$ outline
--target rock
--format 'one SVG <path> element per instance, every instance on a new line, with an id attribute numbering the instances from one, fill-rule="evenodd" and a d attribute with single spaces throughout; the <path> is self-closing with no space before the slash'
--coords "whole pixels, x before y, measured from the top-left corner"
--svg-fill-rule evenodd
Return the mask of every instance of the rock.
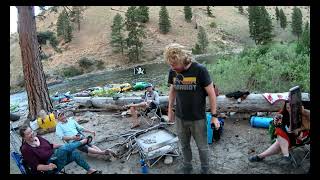
<path id="1" fill-rule="evenodd" d="M 171 164 L 173 163 L 173 157 L 171 156 L 166 156 L 164 160 L 164 164 L 168 164 L 166 165 Z"/>
<path id="2" fill-rule="evenodd" d="M 83 117 L 86 118 L 90 119 L 97 114 L 95 113 L 94 113 L 87 111 L 84 115 Z"/>
<path id="3" fill-rule="evenodd" d="M 164 122 L 169 122 L 169 119 L 167 115 L 162 115 L 162 118 L 166 121 Z"/>

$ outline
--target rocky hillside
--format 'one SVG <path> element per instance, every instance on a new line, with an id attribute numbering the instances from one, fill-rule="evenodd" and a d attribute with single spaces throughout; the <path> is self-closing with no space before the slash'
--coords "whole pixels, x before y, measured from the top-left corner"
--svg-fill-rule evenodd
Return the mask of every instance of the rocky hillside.
<path id="1" fill-rule="evenodd" d="M 56 52 L 49 44 L 41 47 L 48 57 L 42 61 L 47 78 L 47 82 L 54 80 L 61 76 L 61 68 L 70 66 L 79 67 L 78 61 L 83 57 L 96 61 L 101 60 L 105 69 L 110 69 L 116 67 L 129 66 L 134 64 L 128 61 L 127 57 L 113 52 L 109 42 L 111 38 L 111 27 L 114 15 L 119 12 L 123 17 L 128 6 L 87 6 L 83 13 L 83 18 L 80 31 L 74 30 L 72 42 L 65 44 L 60 41 L 58 47 L 63 51 L 60 53 Z M 213 54 L 217 53 L 235 51 L 241 51 L 244 47 L 254 45 L 254 43 L 249 36 L 248 19 L 246 15 L 241 15 L 236 7 L 232 6 L 217 6 L 211 7 L 212 13 L 214 17 L 208 17 L 206 13 L 206 6 L 193 6 L 193 12 L 199 26 L 203 26 L 206 30 L 210 43 L 209 48 L 209 52 Z M 144 46 L 144 52 L 141 62 L 134 62 L 137 63 L 155 61 L 162 53 L 164 46 L 172 42 L 176 42 L 192 48 L 197 40 L 197 36 L 198 30 L 194 28 L 194 22 L 188 24 L 184 19 L 183 6 L 169 6 L 167 7 L 171 21 L 172 28 L 168 34 L 164 35 L 159 33 L 158 24 L 160 6 L 149 6 L 149 21 L 146 25 L 145 30 L 147 37 L 143 40 Z M 10 85 L 11 89 L 21 86 L 23 86 L 23 77 L 20 50 L 17 33 L 10 36 Z M 37 32 L 46 31 L 51 31 L 56 32 L 56 24 L 59 14 L 62 10 L 61 6 L 56 13 L 46 11 L 43 15 L 36 18 L 37 28 Z M 290 41 L 296 38 L 291 33 L 291 28 L 290 24 L 286 30 L 282 30 L 275 19 L 275 11 L 273 6 L 266 7 L 273 19 L 275 38 L 276 41 Z M 309 7 L 300 7 L 303 14 L 303 22 L 310 22 L 309 11 Z M 292 6 L 278 8 L 283 8 L 289 22 L 291 21 Z M 213 21 L 216 25 L 216 27 L 209 26 Z"/>

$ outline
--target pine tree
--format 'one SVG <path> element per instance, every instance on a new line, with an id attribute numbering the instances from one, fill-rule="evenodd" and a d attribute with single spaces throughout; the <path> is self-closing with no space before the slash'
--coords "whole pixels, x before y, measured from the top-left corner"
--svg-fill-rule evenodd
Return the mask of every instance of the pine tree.
<path id="1" fill-rule="evenodd" d="M 258 33 L 258 26 L 257 24 L 259 16 L 259 6 L 248 6 L 248 10 L 249 18 L 248 17 L 249 25 L 249 29 L 250 37 L 255 40 Z"/>
<path id="2" fill-rule="evenodd" d="M 171 24 L 169 18 L 168 12 L 166 8 L 166 6 L 161 6 L 161 8 L 159 14 L 159 26 L 160 32 L 164 34 L 168 33 L 171 27 Z"/>
<path id="3" fill-rule="evenodd" d="M 83 17 L 82 16 L 82 8 L 79 6 L 74 6 L 73 5 L 72 10 L 70 14 L 70 21 L 76 24 L 77 26 L 78 31 L 80 31 L 80 23 Z"/>
<path id="4" fill-rule="evenodd" d="M 123 33 L 124 29 L 124 24 L 122 16 L 118 13 L 114 16 L 113 23 L 113 25 L 111 27 L 112 30 L 111 35 L 111 42 L 110 42 L 112 47 L 114 47 L 116 52 L 120 51 L 122 54 L 123 56 L 125 45 L 125 38 Z"/>
<path id="5" fill-rule="evenodd" d="M 204 28 L 201 26 L 200 25 L 199 30 L 197 38 L 198 36 L 198 41 L 197 45 L 198 44 L 201 51 L 201 53 L 206 53 L 207 46 L 209 45 L 209 41 L 208 40 L 207 35 Z"/>
<path id="6" fill-rule="evenodd" d="M 273 28 L 271 18 L 269 14 L 263 5 L 262 7 L 261 5 L 260 10 L 260 17 L 258 23 L 258 44 L 266 44 L 272 41 L 273 36 L 272 31 Z"/>
<path id="7" fill-rule="evenodd" d="M 305 48 L 306 47 L 308 50 L 310 47 L 310 33 L 309 24 L 310 23 L 306 22 L 304 30 L 302 34 L 302 42 Z"/>
<path id="8" fill-rule="evenodd" d="M 43 109 L 48 112 L 52 112 L 53 108 L 52 102 L 51 102 L 43 68 L 40 58 L 39 51 L 39 45 L 37 41 L 36 28 L 36 22 L 34 10 L 34 6 L 17 6 L 18 27 L 17 31 L 19 34 L 19 42 L 21 53 L 21 57 L 23 74 L 25 79 L 25 88 L 28 99 L 28 112 L 27 119 L 22 123 L 28 125 L 29 125 L 30 121 L 36 119 L 39 111 Z"/>
<path id="9" fill-rule="evenodd" d="M 190 23 L 192 18 L 192 10 L 190 6 L 184 6 L 184 8 L 185 20 Z"/>
<path id="10" fill-rule="evenodd" d="M 72 33 L 72 26 L 71 26 L 69 21 L 67 21 L 66 26 L 66 31 L 65 29 L 66 33 L 64 36 L 65 41 L 67 42 L 71 42 L 72 38 L 73 38 Z"/>
<path id="11" fill-rule="evenodd" d="M 280 23 L 280 27 L 284 29 L 286 28 L 287 24 L 287 19 L 282 9 L 281 8 L 279 13 Z"/>
<path id="12" fill-rule="evenodd" d="M 138 22 L 140 22 L 145 23 L 149 21 L 149 7 L 145 6 L 139 6 L 137 10 L 138 12 Z"/>
<path id="13" fill-rule="evenodd" d="M 192 54 L 202 54 L 201 49 L 198 43 L 196 43 L 195 46 L 195 48 L 192 48 Z"/>
<path id="14" fill-rule="evenodd" d="M 303 53 L 310 54 L 310 33 L 309 24 L 310 23 L 306 22 L 302 35 L 300 40 L 298 41 L 296 50 L 297 54 L 301 54 Z"/>
<path id="15" fill-rule="evenodd" d="M 70 24 L 70 20 L 69 19 L 66 11 L 64 10 L 59 16 L 57 22 L 57 36 L 61 36 L 65 41 L 66 42 L 70 42 L 72 39 L 72 28 Z"/>
<path id="16" fill-rule="evenodd" d="M 212 13 L 210 7 L 211 6 L 207 6 L 207 15 L 210 17 L 212 17 Z"/>
<path id="17" fill-rule="evenodd" d="M 299 38 L 301 36 L 302 32 L 302 15 L 301 11 L 298 7 L 294 7 L 293 9 L 292 18 L 292 24 L 291 22 L 292 28 L 292 33 Z"/>
<path id="18" fill-rule="evenodd" d="M 63 28 L 65 19 L 64 12 L 64 11 L 60 14 L 59 14 L 57 22 L 57 36 L 60 36 L 64 34 L 64 26 Z"/>
<path id="19" fill-rule="evenodd" d="M 280 13 L 278 7 L 276 7 L 275 12 L 277 22 L 278 21 L 280 17 Z"/>
<path id="20" fill-rule="evenodd" d="M 240 14 L 244 14 L 243 8 L 244 7 L 240 6 L 238 8 Z"/>
<path id="21" fill-rule="evenodd" d="M 134 60 L 139 61 L 139 56 L 140 58 L 141 51 L 143 44 L 141 40 L 141 39 L 145 37 L 145 34 L 143 29 L 137 22 L 137 10 L 135 6 L 130 6 L 127 11 L 126 14 L 126 23 L 125 21 L 127 32 L 128 30 L 128 36 L 126 39 L 128 50 L 128 55 L 130 60 L 132 61 Z"/>
<path id="22" fill-rule="evenodd" d="M 250 37 L 254 40 L 256 44 L 265 44 L 271 41 L 274 35 L 272 33 L 272 28 L 273 28 L 270 16 L 264 6 L 256 6 L 252 7 L 250 5 L 248 10 L 249 16 L 249 25 Z"/>

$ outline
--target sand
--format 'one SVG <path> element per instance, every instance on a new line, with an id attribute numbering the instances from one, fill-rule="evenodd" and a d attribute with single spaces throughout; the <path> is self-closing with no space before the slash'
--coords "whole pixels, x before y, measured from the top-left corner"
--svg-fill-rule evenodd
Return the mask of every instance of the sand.
<path id="1" fill-rule="evenodd" d="M 281 154 L 267 158 L 262 162 L 258 162 L 252 163 L 248 161 L 248 157 L 252 155 L 263 151 L 271 145 L 267 129 L 251 127 L 248 120 L 242 120 L 227 118 L 225 121 L 224 130 L 220 140 L 209 145 L 210 155 L 210 173 L 215 174 L 303 174 L 308 172 L 310 165 L 310 159 L 306 159 L 300 167 L 296 168 L 289 166 L 285 166 L 280 164 Z M 111 112 L 87 112 L 75 114 L 78 119 L 89 120 L 88 122 L 81 124 L 86 128 L 93 130 L 97 132 L 94 142 L 96 142 L 111 134 L 124 132 L 130 129 L 131 124 L 130 117 L 114 117 Z M 109 160 L 105 160 L 89 157 L 83 153 L 81 153 L 83 156 L 92 167 L 103 171 L 103 174 L 141 174 L 140 157 L 139 153 L 134 154 L 126 161 L 126 157 L 121 159 L 113 158 Z M 174 174 L 182 163 L 182 155 L 173 158 L 173 163 L 168 165 L 164 164 L 164 157 L 148 170 L 150 174 Z M 200 171 L 200 162 L 197 147 L 193 139 L 191 141 L 193 157 L 192 161 L 194 169 L 192 173 L 198 174 Z M 71 174 L 82 174 L 87 173 L 74 162 L 66 165 L 66 173 Z M 60 143 L 64 143 L 56 137 L 54 133 L 42 135 L 51 142 Z M 10 157 L 10 174 L 21 174 L 14 162 Z M 97 146 L 102 149 L 111 147 L 115 142 L 103 142 Z M 303 152 L 298 149 L 293 151 L 294 156 L 300 160 Z M 177 132 L 175 125 L 170 125 L 167 129 L 173 132 Z M 148 128 L 147 124 L 143 123 L 138 129 Z"/>

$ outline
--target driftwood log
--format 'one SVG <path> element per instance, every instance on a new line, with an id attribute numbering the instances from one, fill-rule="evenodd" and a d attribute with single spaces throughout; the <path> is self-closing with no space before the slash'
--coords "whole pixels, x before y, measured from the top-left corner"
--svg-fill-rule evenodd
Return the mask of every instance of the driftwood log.
<path id="1" fill-rule="evenodd" d="M 246 99 L 239 103 L 238 103 L 236 99 L 230 98 L 225 97 L 225 95 L 221 95 L 217 97 L 217 111 L 220 112 L 249 112 L 247 113 L 254 112 L 275 112 L 279 111 L 282 107 L 284 102 L 283 101 L 279 101 L 273 104 L 271 104 L 264 98 L 262 94 L 249 94 Z M 74 97 L 74 101 L 84 106 L 88 107 L 92 106 L 96 108 L 103 108 L 107 110 L 123 110 L 123 106 L 132 103 L 137 103 L 142 102 L 141 97 L 125 97 L 117 99 L 116 100 L 110 97 Z M 168 96 L 159 96 L 161 109 L 166 109 L 168 105 Z M 302 97 L 302 102 L 310 102 L 310 95 L 307 93 L 301 93 Z M 207 110 L 209 110 L 209 102 L 207 98 Z"/>

